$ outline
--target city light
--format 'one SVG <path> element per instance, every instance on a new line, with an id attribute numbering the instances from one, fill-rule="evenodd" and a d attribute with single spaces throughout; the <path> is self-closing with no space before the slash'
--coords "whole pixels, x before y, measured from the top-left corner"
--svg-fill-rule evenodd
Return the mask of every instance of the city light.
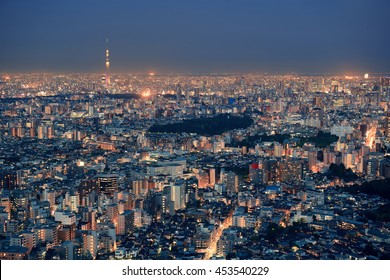
<path id="1" fill-rule="evenodd" d="M 101 80 L 101 74 L 13 74 L 7 83 L 0 83 L 3 98 L 8 98 L 2 107 L 0 148 L 3 152 L 0 172 L 2 216 L 6 225 L 20 219 L 33 230 L 27 233 L 16 228 L 10 235 L 14 245 L 32 235 L 40 242 L 25 244 L 29 250 L 38 245 L 48 258 L 67 258 L 59 248 L 75 243 L 80 253 L 72 259 L 104 259 L 125 256 L 123 247 L 133 259 L 177 258 L 196 259 L 256 258 L 279 259 L 292 252 L 299 260 L 303 251 L 311 258 L 321 258 L 324 248 L 305 247 L 296 242 L 293 251 L 281 249 L 277 255 L 272 249 L 275 242 L 288 243 L 296 238 L 300 223 L 307 224 L 305 231 L 321 240 L 324 227 L 332 228 L 337 234 L 337 240 L 345 240 L 339 229 L 359 232 L 355 235 L 372 240 L 359 223 L 348 222 L 350 205 L 358 209 L 362 199 L 371 203 L 366 210 L 375 211 L 377 205 L 386 203 L 382 198 L 368 198 L 362 193 L 346 195 L 345 188 L 359 184 L 386 184 L 390 174 L 389 150 L 390 146 L 390 128 L 387 99 L 390 85 L 388 77 L 373 77 L 369 80 L 351 76 L 317 76 L 248 74 L 242 75 L 151 75 L 116 74 L 108 89 L 105 79 Z M 379 223 L 369 223 L 365 227 L 375 231 Z M 27 256 L 24 249 L 17 251 L 21 259 Z M 335 211 L 333 205 L 340 205 L 342 210 Z M 345 250 L 349 242 L 340 241 Z M 2 258 L 8 258 L 12 248 Z M 29 253 L 29 258 L 40 258 Z M 342 218 L 342 224 L 333 222 Z"/>
<path id="2" fill-rule="evenodd" d="M 372 148 L 374 143 L 376 134 L 377 127 L 374 123 L 371 128 L 367 131 L 366 138 L 366 146 L 370 147 L 371 148 Z"/>
<path id="3" fill-rule="evenodd" d="M 342 5 L 311 3 L 300 8 L 298 3 L 285 5 L 271 1 L 229 1 L 194 4 L 190 1 L 145 4 L 141 1 L 119 1 L 111 11 L 110 4 L 95 0 L 92 5 L 85 4 L 74 7 L 64 0 L 58 7 L 47 0 L 43 8 L 37 3 L 25 5 L 9 0 L 0 10 L 0 21 L 8 24 L 0 46 L 0 222 L 0 260 L 80 260 L 92 279 L 113 279 L 141 264 L 157 261 L 148 271 L 159 270 L 159 262 L 184 264 L 186 260 L 216 265 L 202 260 L 231 261 L 220 267 L 202 270 L 209 279 L 268 275 L 275 280 L 280 272 L 287 273 L 284 278 L 304 278 L 306 270 L 286 271 L 283 265 L 292 260 L 389 260 L 390 256 L 390 94 L 389 53 L 384 46 L 388 10 L 383 1 L 371 11 L 368 4 Z M 109 270 L 99 263 L 97 270 L 86 266 L 95 260 L 128 260 L 124 263 L 111 261 Z M 357 32 L 345 32 L 353 22 L 360 39 L 370 43 L 357 44 Z M 78 269 L 72 272 L 66 264 L 63 269 L 71 277 L 80 278 Z M 282 260 L 281 264 L 268 267 L 267 261 Z M 38 276 L 56 277 L 50 270 Z M 317 270 L 324 276 L 333 269 Z M 239 267 L 257 260 L 256 266 Z M 14 6 L 14 12 L 11 17 L 7 10 Z M 369 269 L 373 279 L 377 270 Z M 20 271 L 13 269 L 11 279 Z"/>

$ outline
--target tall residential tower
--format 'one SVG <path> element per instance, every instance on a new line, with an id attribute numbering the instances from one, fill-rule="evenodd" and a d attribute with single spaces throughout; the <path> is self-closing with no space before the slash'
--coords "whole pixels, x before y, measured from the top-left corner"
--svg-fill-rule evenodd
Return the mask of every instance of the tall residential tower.
<path id="1" fill-rule="evenodd" d="M 106 89 L 108 89 L 110 85 L 110 65 L 109 54 L 108 41 L 108 37 L 106 40 L 106 59 L 105 66 L 106 70 L 105 77 L 105 83 Z"/>

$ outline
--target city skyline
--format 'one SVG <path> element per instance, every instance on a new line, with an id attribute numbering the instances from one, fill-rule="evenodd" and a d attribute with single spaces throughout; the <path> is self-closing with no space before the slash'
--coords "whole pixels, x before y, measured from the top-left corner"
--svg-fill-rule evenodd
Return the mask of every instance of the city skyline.
<path id="1" fill-rule="evenodd" d="M 258 260 L 289 259 L 302 260 L 389 259 L 389 244 L 390 124 L 390 78 L 365 75 L 358 76 L 240 75 L 169 76 L 116 74 L 108 78 L 113 82 L 108 85 L 104 74 L 11 74 L 0 85 L 0 225 L 0 259 L 60 259 L 91 260 L 95 259 L 178 260 L 223 259 Z"/>
<path id="2" fill-rule="evenodd" d="M 149 72 L 166 73 L 258 72 L 341 73 L 389 72 L 390 55 L 387 51 L 390 41 L 385 35 L 389 20 L 384 13 L 390 5 L 387 1 L 328 1 L 324 3 L 314 3 L 304 0 L 295 2 L 282 0 L 269 2 L 259 1 L 222 1 L 187 3 L 172 1 L 165 3 L 151 0 L 140 2 L 115 1 L 110 5 L 101 1 L 83 1 L 83 3 L 42 1 L 33 3 L 26 1 L 6 1 L 0 4 L 0 26 L 3 39 L 0 48 L 0 72 L 103 72 L 105 67 L 101 65 L 102 51 L 105 47 L 105 38 L 110 38 L 111 58 L 113 62 L 113 72 Z"/>
<path id="3" fill-rule="evenodd" d="M 226 0 L 204 1 L 108 1 L 96 0 L 74 1 L 0 1 L 0 198 L 0 260 L 227 260 L 390 260 L 390 39 L 388 35 L 390 1 L 342 0 L 316 1 L 302 0 L 246 1 Z M 192 269 L 186 274 L 230 276 L 265 275 L 274 268 L 242 265 L 234 262 L 235 267 L 225 266 L 214 269 Z M 128 263 L 121 275 L 137 276 Z"/>

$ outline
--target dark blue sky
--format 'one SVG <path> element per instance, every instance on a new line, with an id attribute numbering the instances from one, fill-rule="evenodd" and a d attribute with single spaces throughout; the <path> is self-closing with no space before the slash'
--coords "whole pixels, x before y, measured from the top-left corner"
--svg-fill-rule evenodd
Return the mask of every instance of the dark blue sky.
<path id="1" fill-rule="evenodd" d="M 0 0 L 0 72 L 28 71 L 104 71 L 104 60 L 105 38 L 109 37 L 110 43 L 112 71 L 178 71 L 193 72 L 234 71 L 241 72 L 252 71 L 343 72 L 390 72 L 390 1 L 386 0 L 196 0 L 144 0 L 140 1 L 124 0 Z"/>

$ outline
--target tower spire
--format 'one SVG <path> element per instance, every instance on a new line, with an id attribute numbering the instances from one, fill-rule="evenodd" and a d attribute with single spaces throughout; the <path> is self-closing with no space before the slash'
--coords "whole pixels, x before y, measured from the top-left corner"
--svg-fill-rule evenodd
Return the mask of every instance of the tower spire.
<path id="1" fill-rule="evenodd" d="M 105 83 L 106 89 L 108 89 L 110 85 L 110 66 L 109 53 L 108 38 L 106 38 L 106 60 L 105 65 L 106 69 L 105 78 Z"/>

